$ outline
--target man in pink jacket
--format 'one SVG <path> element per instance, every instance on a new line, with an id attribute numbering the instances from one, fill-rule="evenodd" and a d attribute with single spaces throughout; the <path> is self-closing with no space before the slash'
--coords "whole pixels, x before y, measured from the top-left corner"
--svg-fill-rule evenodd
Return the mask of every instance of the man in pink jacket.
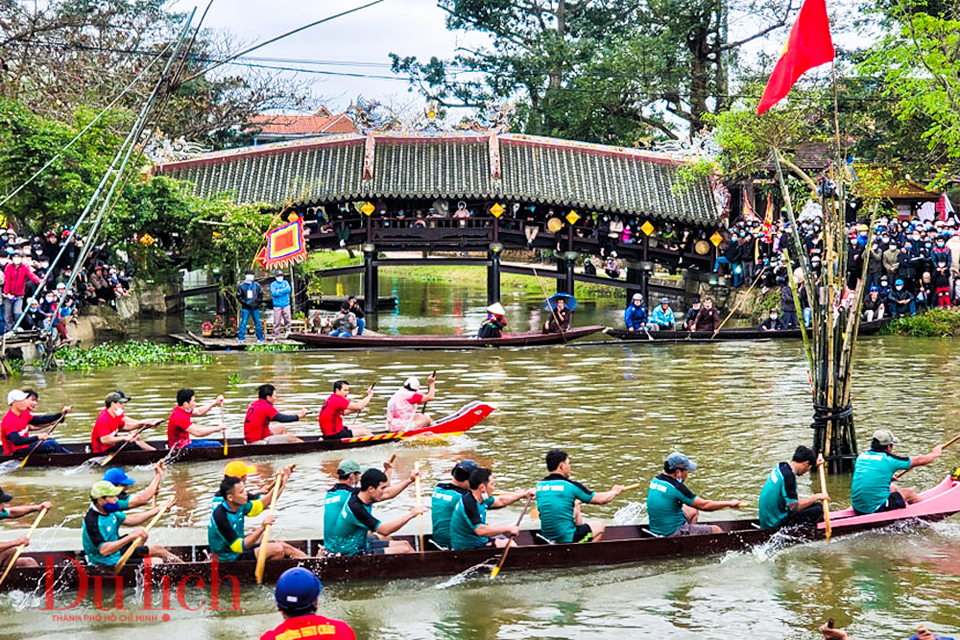
<path id="1" fill-rule="evenodd" d="M 25 283 L 28 278 L 38 284 L 40 280 L 29 267 L 23 264 L 22 254 L 19 250 L 14 252 L 11 263 L 4 268 L 3 301 L 3 310 L 6 331 L 10 331 L 22 311 L 25 294 Z"/>

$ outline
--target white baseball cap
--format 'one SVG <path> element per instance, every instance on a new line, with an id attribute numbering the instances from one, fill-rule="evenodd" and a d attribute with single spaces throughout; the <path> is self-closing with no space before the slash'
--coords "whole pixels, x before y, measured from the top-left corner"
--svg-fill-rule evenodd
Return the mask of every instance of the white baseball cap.
<path id="1" fill-rule="evenodd" d="M 8 405 L 12 405 L 14 402 L 18 402 L 26 400 L 29 396 L 23 391 L 18 389 L 14 389 L 9 392 L 7 396 Z"/>
<path id="2" fill-rule="evenodd" d="M 418 378 L 410 376 L 406 379 L 403 386 L 410 389 L 414 391 L 419 391 L 420 387 L 420 383 Z"/>

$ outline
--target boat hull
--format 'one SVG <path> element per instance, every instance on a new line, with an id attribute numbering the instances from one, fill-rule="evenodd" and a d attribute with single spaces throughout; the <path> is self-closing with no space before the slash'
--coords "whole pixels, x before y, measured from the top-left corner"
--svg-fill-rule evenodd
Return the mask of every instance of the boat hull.
<path id="1" fill-rule="evenodd" d="M 760 529 L 755 519 L 711 522 L 721 528 L 722 533 L 668 538 L 653 536 L 641 525 L 607 527 L 603 542 L 584 544 L 546 544 L 533 531 L 525 530 L 517 538 L 518 546 L 510 551 L 506 572 L 634 563 L 668 558 L 702 556 L 741 550 L 767 542 L 779 532 L 774 529 Z M 337 556 L 296 560 L 289 559 L 267 562 L 264 580 L 273 582 L 286 570 L 295 566 L 307 567 L 324 581 L 375 580 L 452 576 L 479 565 L 495 563 L 501 552 L 485 548 L 461 551 L 432 550 L 427 536 L 426 552 L 411 555 Z M 960 512 L 960 483 L 949 478 L 924 494 L 931 501 L 927 506 L 881 514 L 854 517 L 845 511 L 832 513 L 834 537 L 880 528 L 896 523 L 915 521 L 938 521 Z M 43 586 L 48 574 L 52 584 L 77 588 L 83 575 L 104 575 L 104 569 L 82 565 L 79 551 L 33 552 L 24 555 L 36 559 L 41 566 L 13 571 L 2 588 L 29 590 Z M 205 560 L 206 546 L 170 547 L 188 562 L 151 567 L 151 580 L 158 583 L 165 575 L 175 582 L 190 576 L 199 576 L 210 583 L 213 565 Z M 228 575 L 236 577 L 239 582 L 254 582 L 255 562 L 219 563 L 216 571 L 220 579 Z M 822 525 L 792 528 L 789 539 L 816 540 L 825 537 Z M 290 542 L 313 557 L 321 549 L 322 540 Z M 128 566 L 123 569 L 125 584 L 132 585 L 144 567 Z M 397 536 L 413 544 L 417 543 L 413 536 Z"/>
<path id="2" fill-rule="evenodd" d="M 373 435 L 339 440 L 324 440 L 318 436 L 301 436 L 303 443 L 250 445 L 237 438 L 228 438 L 228 453 L 224 456 L 223 447 L 202 447 L 183 449 L 171 452 L 167 447 L 166 441 L 149 441 L 156 451 L 125 448 L 110 461 L 113 466 L 134 466 L 154 463 L 160 460 L 179 463 L 201 461 L 212 461 L 235 458 L 281 455 L 287 456 L 322 451 L 331 451 L 372 446 L 430 434 L 439 435 L 450 435 L 462 433 L 476 425 L 496 409 L 496 403 L 471 402 L 455 413 L 438 420 L 430 427 L 410 431 L 377 433 Z M 74 450 L 70 453 L 54 454 L 34 454 L 29 457 L 26 467 L 73 467 L 106 455 L 86 451 L 88 444 L 64 443 L 63 447 Z M 0 464 L 17 460 L 11 456 L 0 456 Z"/>
<path id="3" fill-rule="evenodd" d="M 348 338 L 334 337 L 326 334 L 306 333 L 291 333 L 287 338 L 312 346 L 336 349 L 471 349 L 491 347 L 518 347 L 541 346 L 561 344 L 600 332 L 605 328 L 601 325 L 572 328 L 562 334 L 556 333 L 526 332 L 510 334 L 504 337 L 483 339 L 470 336 L 447 335 L 355 336 Z"/>

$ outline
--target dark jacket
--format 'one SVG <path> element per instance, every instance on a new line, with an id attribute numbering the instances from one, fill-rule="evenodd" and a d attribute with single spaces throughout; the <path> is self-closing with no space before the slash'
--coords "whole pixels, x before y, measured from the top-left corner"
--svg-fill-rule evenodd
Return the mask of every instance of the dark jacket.
<path id="1" fill-rule="evenodd" d="M 259 283 L 255 281 L 251 283 L 245 281 L 240 283 L 237 289 L 237 294 L 239 302 L 242 308 L 250 310 L 254 310 L 259 309 L 263 301 L 263 290 Z"/>
<path id="2" fill-rule="evenodd" d="M 702 306 L 694 320 L 693 326 L 689 329 L 693 331 L 710 332 L 715 332 L 718 328 L 720 323 L 719 314 L 716 307 L 706 308 Z"/>
<path id="3" fill-rule="evenodd" d="M 780 305 L 782 313 L 796 313 L 797 311 L 796 306 L 791 287 L 788 285 L 781 286 L 781 296 Z"/>

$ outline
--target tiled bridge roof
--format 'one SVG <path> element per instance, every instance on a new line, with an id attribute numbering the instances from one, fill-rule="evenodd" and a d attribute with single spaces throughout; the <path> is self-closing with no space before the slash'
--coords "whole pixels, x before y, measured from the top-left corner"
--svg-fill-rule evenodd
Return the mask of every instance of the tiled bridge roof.
<path id="1" fill-rule="evenodd" d="M 675 190 L 684 161 L 662 153 L 515 134 L 459 133 L 393 133 L 349 134 L 302 140 L 211 153 L 157 167 L 157 172 L 192 183 L 195 194 L 208 197 L 228 191 L 239 202 L 266 202 L 277 206 L 386 198 L 446 198 L 533 202 L 581 210 L 640 215 L 713 227 L 719 220 L 709 180 L 704 177 Z"/>

